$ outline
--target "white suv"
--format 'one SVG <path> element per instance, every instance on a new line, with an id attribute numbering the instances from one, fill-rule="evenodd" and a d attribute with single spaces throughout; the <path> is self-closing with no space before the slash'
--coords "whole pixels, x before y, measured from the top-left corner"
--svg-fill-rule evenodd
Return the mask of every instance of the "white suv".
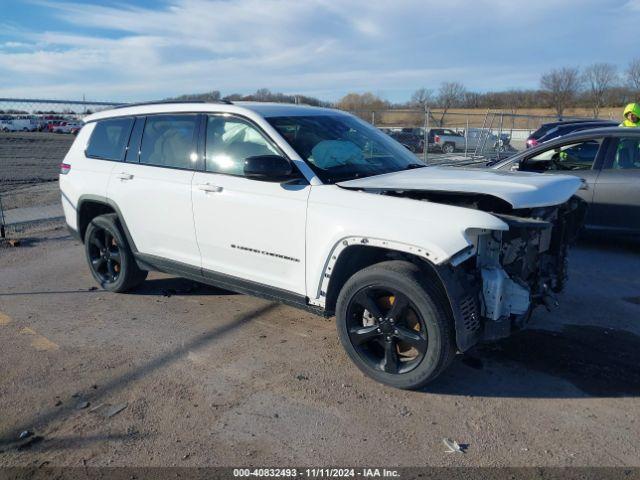
<path id="1" fill-rule="evenodd" d="M 103 288 L 119 293 L 133 288 L 144 280 L 149 270 L 163 271 L 238 292 L 252 294 L 337 318 L 337 331 L 348 354 L 360 369 L 378 381 L 402 388 L 417 388 L 436 378 L 448 365 L 457 351 L 466 351 L 479 341 L 503 337 L 526 324 L 535 305 L 551 305 L 565 280 L 567 244 L 579 227 L 584 209 L 574 194 L 581 185 L 578 177 L 427 167 L 399 143 L 352 115 L 330 109 L 278 104 L 222 103 L 163 103 L 129 106 L 90 115 L 61 166 L 60 184 L 66 220 L 71 230 L 83 241 L 91 272 Z"/>

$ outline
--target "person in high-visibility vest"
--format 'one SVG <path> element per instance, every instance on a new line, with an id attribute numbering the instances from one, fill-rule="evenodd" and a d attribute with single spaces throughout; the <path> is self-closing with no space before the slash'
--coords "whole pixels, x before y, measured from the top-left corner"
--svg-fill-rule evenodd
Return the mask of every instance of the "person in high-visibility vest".
<path id="1" fill-rule="evenodd" d="M 623 114 L 623 122 L 618 126 L 623 127 L 640 127 L 640 105 L 637 103 L 629 103 L 625 108 Z"/>

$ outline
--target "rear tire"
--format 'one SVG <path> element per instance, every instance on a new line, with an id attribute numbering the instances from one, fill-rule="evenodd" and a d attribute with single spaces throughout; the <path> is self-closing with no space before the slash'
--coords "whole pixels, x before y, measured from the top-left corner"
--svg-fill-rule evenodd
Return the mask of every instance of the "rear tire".
<path id="1" fill-rule="evenodd" d="M 455 145 L 451 143 L 445 143 L 442 148 L 443 153 L 448 154 L 450 154 L 454 152 L 455 150 Z"/>
<path id="2" fill-rule="evenodd" d="M 141 284 L 147 276 L 148 272 L 139 268 L 123 233 L 116 214 L 106 214 L 94 218 L 87 227 L 84 239 L 85 251 L 90 270 L 97 282 L 106 290 L 114 292 L 125 292 Z"/>
<path id="3" fill-rule="evenodd" d="M 436 286 L 428 280 L 416 265 L 405 261 L 385 261 L 357 272 L 344 285 L 337 300 L 336 311 L 337 330 L 341 342 L 350 358 L 362 372 L 379 382 L 401 389 L 417 389 L 434 380 L 449 366 L 456 354 L 455 337 L 452 318 L 446 300 Z"/>

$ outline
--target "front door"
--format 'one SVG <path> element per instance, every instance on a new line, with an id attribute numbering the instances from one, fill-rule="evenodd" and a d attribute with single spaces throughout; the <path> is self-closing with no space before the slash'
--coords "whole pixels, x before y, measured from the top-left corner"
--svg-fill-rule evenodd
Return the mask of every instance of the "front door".
<path id="1" fill-rule="evenodd" d="M 202 265 L 205 275 L 221 274 L 305 295 L 305 237 L 307 200 L 311 186 L 303 179 L 282 183 L 255 180 L 244 176 L 244 159 L 251 156 L 282 154 L 259 128 L 246 119 L 228 115 L 208 115 L 206 122 L 205 171 L 195 173 L 192 186 L 193 208 L 198 244 L 202 255 Z"/>

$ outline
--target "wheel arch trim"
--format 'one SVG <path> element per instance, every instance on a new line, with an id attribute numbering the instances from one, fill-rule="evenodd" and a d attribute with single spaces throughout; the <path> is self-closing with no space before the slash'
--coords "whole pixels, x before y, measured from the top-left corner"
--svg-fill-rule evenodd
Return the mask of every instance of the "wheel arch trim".
<path id="1" fill-rule="evenodd" d="M 111 199 L 106 197 L 92 194 L 85 194 L 80 196 L 77 203 L 76 212 L 77 217 L 78 235 L 84 244 L 84 234 L 80 231 L 81 225 L 80 219 L 82 210 L 83 203 L 92 202 L 102 204 L 113 209 L 117 216 L 132 253 L 137 253 L 138 251 L 134 241 L 127 226 L 121 211 L 117 203 Z"/>
<path id="2" fill-rule="evenodd" d="M 316 288 L 315 298 L 310 298 L 310 303 L 318 306 L 325 307 L 326 297 L 332 273 L 341 256 L 348 247 L 355 246 L 375 247 L 388 250 L 410 254 L 422 259 L 430 263 L 435 264 L 439 263 L 446 259 L 441 257 L 439 253 L 427 248 L 400 242 L 365 236 L 349 236 L 341 239 L 333 246 L 327 258 Z"/>

